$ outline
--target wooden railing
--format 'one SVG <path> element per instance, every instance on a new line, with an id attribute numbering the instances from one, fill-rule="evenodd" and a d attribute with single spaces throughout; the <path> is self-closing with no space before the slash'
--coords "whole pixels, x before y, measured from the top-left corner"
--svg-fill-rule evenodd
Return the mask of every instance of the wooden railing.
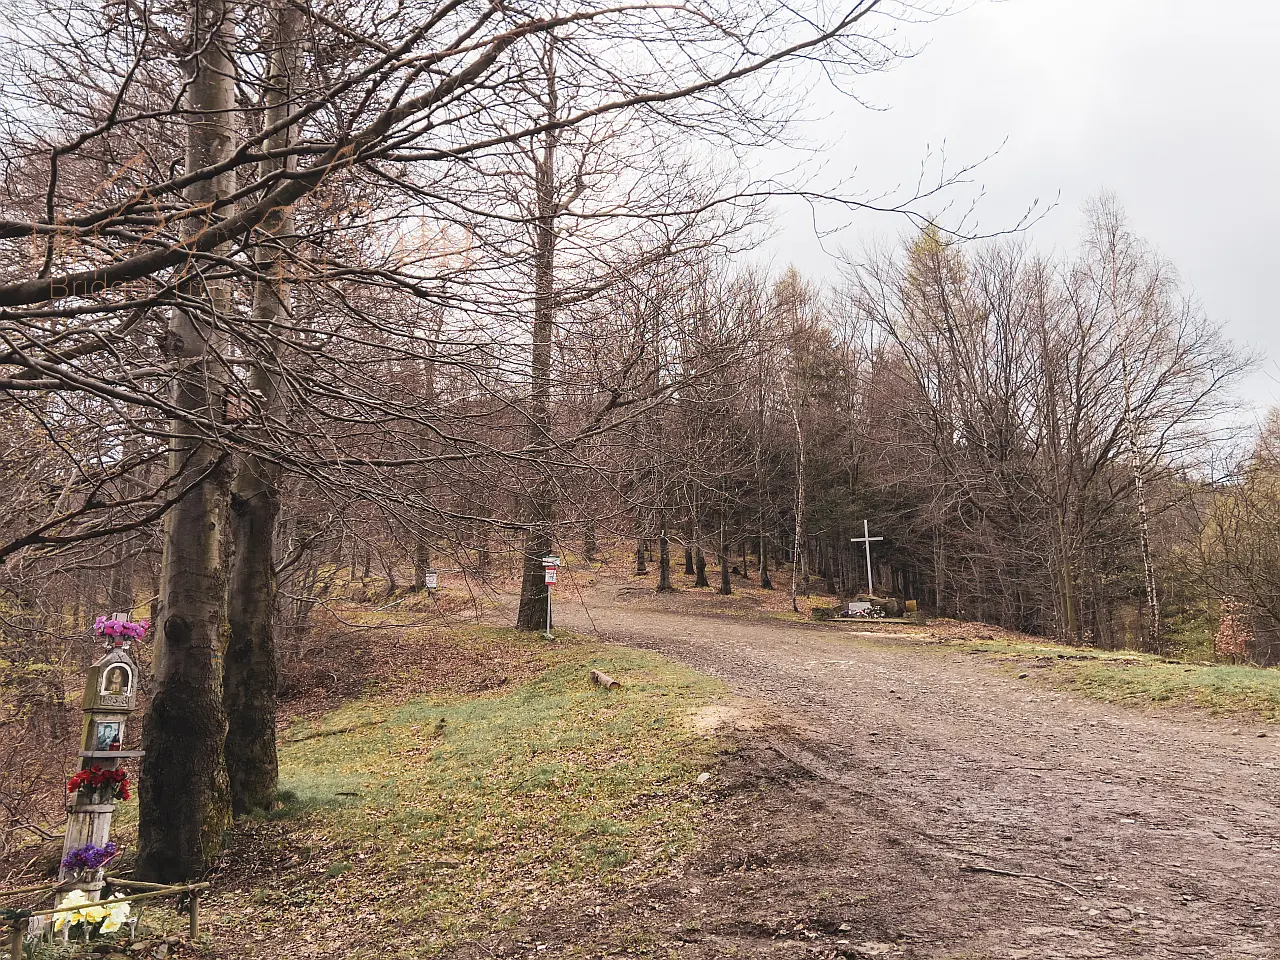
<path id="1" fill-rule="evenodd" d="M 141 891 L 127 896 L 114 896 L 110 899 L 43 909 L 0 908 L 0 926 L 6 926 L 10 929 L 7 937 L 11 960 L 22 960 L 24 939 L 31 919 L 53 917 L 61 913 L 84 909 L 88 906 L 108 907 L 122 903 L 136 904 L 141 902 L 189 893 L 189 938 L 194 939 L 198 933 L 200 892 L 209 888 L 210 883 L 168 885 L 129 880 L 108 875 L 104 881 L 115 888 Z M 1 899 L 69 889 L 70 885 L 65 881 L 52 883 L 0 892 Z"/>

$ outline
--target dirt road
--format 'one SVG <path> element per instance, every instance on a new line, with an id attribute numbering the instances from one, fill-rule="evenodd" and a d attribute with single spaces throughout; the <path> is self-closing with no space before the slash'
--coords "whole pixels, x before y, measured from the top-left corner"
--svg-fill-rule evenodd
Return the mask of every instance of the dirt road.
<path id="1" fill-rule="evenodd" d="M 886 638 L 859 636 L 847 625 L 816 628 L 652 612 L 632 605 L 592 606 L 593 623 L 604 635 L 669 655 L 791 715 L 804 732 L 742 735 L 742 750 L 722 776 L 722 808 L 705 853 L 683 878 L 647 892 L 639 901 L 595 907 L 615 946 L 642 943 L 652 953 L 685 956 L 887 956 L 943 958 L 1280 958 L 1280 791 L 1277 729 L 1113 708 L 1057 693 L 1002 673 L 981 658 Z M 592 627 L 580 608 L 559 615 L 565 625 Z"/>

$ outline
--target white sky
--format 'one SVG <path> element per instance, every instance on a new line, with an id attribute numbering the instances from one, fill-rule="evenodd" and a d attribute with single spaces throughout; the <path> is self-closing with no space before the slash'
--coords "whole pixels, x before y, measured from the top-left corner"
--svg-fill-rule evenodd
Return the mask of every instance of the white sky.
<path id="1" fill-rule="evenodd" d="M 826 182 L 857 168 L 859 185 L 875 192 L 913 184 L 923 158 L 943 145 L 950 165 L 972 162 L 1006 145 L 974 175 L 986 192 L 978 210 L 979 228 L 992 230 L 1013 224 L 1033 200 L 1058 204 L 1030 234 L 1038 247 L 1073 248 L 1085 199 L 1104 188 L 1114 191 L 1136 229 L 1173 261 L 1210 316 L 1222 322 L 1236 341 L 1267 352 L 1267 358 L 1242 391 L 1259 408 L 1280 402 L 1280 330 L 1271 280 L 1280 266 L 1276 223 L 1280 196 L 1280 0 L 1236 0 L 1230 3 L 1183 0 L 971 0 L 946 18 L 902 31 L 919 53 L 886 74 L 864 79 L 857 91 L 883 111 L 873 111 L 824 95 L 808 136 L 833 145 L 823 156 Z M 776 262 L 792 262 L 805 273 L 831 275 L 832 263 L 814 233 L 808 209 L 783 204 L 779 235 L 768 246 Z M 905 223 L 868 214 L 825 242 L 826 250 L 856 249 L 871 237 L 899 235 Z"/>

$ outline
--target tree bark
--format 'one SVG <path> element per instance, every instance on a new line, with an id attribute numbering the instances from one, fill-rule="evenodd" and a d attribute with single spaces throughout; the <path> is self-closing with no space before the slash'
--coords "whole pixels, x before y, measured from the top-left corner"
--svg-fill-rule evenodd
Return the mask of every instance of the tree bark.
<path id="1" fill-rule="evenodd" d="M 665 510 L 660 514 L 659 545 L 659 576 L 657 588 L 657 592 L 670 592 L 674 589 L 671 580 L 671 569 L 670 546 L 666 522 Z"/>
<path id="2" fill-rule="evenodd" d="M 226 618 L 226 568 L 222 550 L 227 514 L 229 471 L 225 460 L 191 422 L 221 418 L 224 399 L 217 318 L 230 310 L 230 292 L 224 280 L 205 281 L 193 264 L 184 283 L 188 297 L 200 307 L 171 311 L 167 348 L 182 364 L 173 384 L 173 404 L 187 416 L 170 420 L 169 469 L 191 485 L 189 493 L 165 516 L 158 623 L 153 656 L 154 692 L 143 722 L 143 758 L 140 775 L 138 874 L 152 881 L 173 882 L 193 879 L 204 871 L 221 847 L 223 834 L 230 824 L 230 797 L 223 755 L 227 726 L 222 699 L 221 662 Z M 231 8 L 221 0 L 206 0 L 192 7 L 188 82 L 184 104 L 188 111 L 186 169 L 199 169 L 226 161 L 236 149 L 232 119 L 236 107 Z M 210 205 L 235 191 L 234 173 L 189 186 L 185 196 L 190 203 Z M 201 223 L 194 217 L 187 232 L 197 234 L 213 221 L 211 211 Z"/>
<path id="3" fill-rule="evenodd" d="M 278 681 L 274 632 L 276 589 L 275 572 L 275 529 L 281 501 L 280 468 L 264 456 L 241 456 L 231 495 L 231 535 L 234 548 L 228 592 L 229 643 L 223 670 L 223 701 L 228 720 L 225 754 L 234 816 L 272 807 L 278 786 L 278 762 L 275 736 Z M 281 418 L 279 334 L 291 313 L 285 246 L 295 230 L 291 208 L 275 210 L 261 225 L 267 241 L 257 250 L 256 261 L 260 276 L 254 286 L 253 319 L 264 341 L 265 355 L 252 366 L 251 385 L 260 397 L 263 416 L 270 421 Z M 265 123 L 271 126 L 284 118 L 291 106 L 296 45 L 301 23 L 301 11 L 286 2 L 275 7 L 270 71 L 267 78 Z M 290 132 L 284 131 L 267 140 L 267 149 L 288 149 Z M 264 177 L 287 165 L 270 158 L 259 166 Z"/>
<path id="4" fill-rule="evenodd" d="M 534 244 L 534 279 L 535 295 L 532 337 L 530 417 L 530 446 L 542 454 L 540 468 L 547 472 L 551 440 L 550 419 L 551 366 L 555 316 L 555 260 L 559 206 L 556 194 L 556 174 L 558 130 L 554 128 L 542 133 L 540 148 L 534 159 L 536 216 Z M 517 628 L 530 631 L 546 629 L 549 588 L 546 583 L 541 558 L 550 554 L 554 540 L 552 529 L 554 505 L 550 477 L 545 475 L 536 479 L 530 492 L 528 510 L 530 523 L 525 537 L 521 594 L 517 617 Z M 554 40 L 553 36 L 548 42 L 543 63 L 548 121 L 558 119 L 558 94 Z"/>
<path id="5" fill-rule="evenodd" d="M 426 573 L 431 567 L 431 554 L 430 545 L 424 540 L 418 540 L 415 545 L 414 556 L 414 581 L 413 588 L 415 592 L 422 592 L 426 587 Z"/>
<path id="6" fill-rule="evenodd" d="M 720 574 L 720 584 L 718 592 L 722 595 L 732 595 L 732 587 L 729 566 L 729 559 L 726 538 L 726 524 L 725 519 L 722 515 L 720 524 L 718 548 L 718 559 Z"/>
<path id="7" fill-rule="evenodd" d="M 275 737 L 278 681 L 274 631 L 275 584 L 273 536 L 281 499 L 274 478 L 248 477 L 243 467 L 235 481 L 231 502 L 231 532 L 235 550 L 228 589 L 229 640 L 223 668 L 223 703 L 228 719 L 225 752 L 233 815 L 242 816 L 256 809 L 269 810 L 273 806 L 278 784 L 278 763 Z"/>
<path id="8" fill-rule="evenodd" d="M 802 552 L 805 548 L 802 540 L 804 515 L 806 499 L 805 494 L 805 443 L 798 410 L 788 387 L 787 391 L 797 443 L 797 471 L 794 534 L 794 547 L 792 559 L 791 594 L 793 612 L 798 612 L 797 593 L 799 570 Z"/>

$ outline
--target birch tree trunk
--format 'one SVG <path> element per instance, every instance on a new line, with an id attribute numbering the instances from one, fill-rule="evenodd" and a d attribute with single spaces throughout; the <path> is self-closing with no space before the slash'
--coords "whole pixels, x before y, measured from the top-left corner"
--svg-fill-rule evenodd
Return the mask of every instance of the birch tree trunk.
<path id="1" fill-rule="evenodd" d="M 233 552 L 228 589 L 229 642 L 223 669 L 223 703 L 229 720 L 225 748 L 233 815 L 241 816 L 255 809 L 269 810 L 274 803 L 278 784 L 278 764 L 275 734 L 278 684 L 274 629 L 276 590 L 275 567 L 275 531 L 281 499 L 280 468 L 266 457 L 251 454 L 240 457 L 232 487 L 230 524 Z M 279 376 L 280 363 L 279 332 L 291 314 L 285 248 L 295 228 L 291 207 L 274 210 L 261 225 L 267 241 L 255 254 L 259 276 L 253 287 L 252 317 L 264 351 L 253 364 L 249 382 L 259 398 L 262 418 L 270 421 L 282 418 Z M 285 118 L 291 105 L 295 54 L 302 13 L 289 3 L 280 3 L 273 11 L 271 65 L 266 81 L 264 122 L 269 126 Z M 267 139 L 268 150 L 285 150 L 291 136 L 287 130 Z M 269 158 L 261 162 L 259 174 L 267 177 L 285 165 Z"/>
<path id="2" fill-rule="evenodd" d="M 1129 349 L 1130 332 L 1151 320 L 1148 314 L 1158 299 L 1159 276 L 1144 275 L 1142 269 L 1142 248 L 1125 226 L 1122 214 L 1112 198 L 1103 196 L 1095 205 L 1093 212 L 1094 242 L 1102 255 L 1106 298 L 1111 312 L 1110 321 L 1120 364 L 1123 398 L 1123 426 L 1126 436 L 1135 495 L 1139 545 L 1147 607 L 1144 643 L 1149 652 L 1161 650 L 1160 609 L 1156 577 L 1150 543 L 1148 510 L 1145 493 L 1142 459 L 1134 407 Z"/>
<path id="3" fill-rule="evenodd" d="M 167 882 L 188 880 L 202 873 L 219 849 L 230 820 L 229 792 L 223 754 L 227 725 L 222 700 L 221 662 L 226 615 L 226 571 L 222 548 L 225 529 L 229 473 L 225 460 L 185 418 L 170 420 L 169 465 L 191 490 L 165 517 L 158 622 L 153 659 L 154 694 L 144 719 L 140 782 L 138 874 L 146 879 Z M 221 0 L 204 0 L 192 8 L 185 108 L 187 112 L 187 170 L 224 163 L 234 152 L 235 81 L 232 54 L 235 34 L 229 6 Z M 171 312 L 167 347 L 182 364 L 173 384 L 173 404 L 193 421 L 221 419 L 224 397 L 217 318 L 230 310 L 230 290 L 225 280 L 204 280 L 201 262 L 188 263 L 185 293 L 201 306 Z M 188 235 L 197 235 L 218 217 L 211 205 L 235 191 L 233 173 L 192 184 L 185 194 L 189 203 L 208 206 L 204 217 L 189 220 Z"/>
<path id="4" fill-rule="evenodd" d="M 792 417 L 797 447 L 797 472 L 794 535 L 794 548 L 792 557 L 791 588 L 790 588 L 793 612 L 798 612 L 797 595 L 799 568 L 803 546 L 803 521 L 806 502 L 805 479 L 805 447 L 804 436 L 796 401 L 784 375 L 782 382 Z"/>
<path id="5" fill-rule="evenodd" d="M 1126 347 L 1122 345 L 1120 351 L 1124 398 L 1124 413 L 1133 479 L 1138 526 L 1140 554 L 1143 568 L 1147 609 L 1145 642 L 1148 652 L 1158 652 L 1162 649 L 1160 605 L 1155 571 L 1150 542 L 1148 508 L 1145 495 L 1143 469 L 1137 428 L 1132 405 L 1132 393 Z"/>

